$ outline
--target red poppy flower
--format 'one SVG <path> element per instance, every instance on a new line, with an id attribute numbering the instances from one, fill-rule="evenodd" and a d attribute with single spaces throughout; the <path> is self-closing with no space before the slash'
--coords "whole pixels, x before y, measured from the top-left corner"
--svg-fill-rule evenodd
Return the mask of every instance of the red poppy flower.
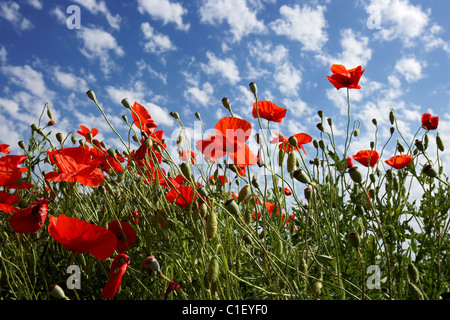
<path id="1" fill-rule="evenodd" d="M 72 182 L 78 182 L 86 186 L 89 186 L 93 188 L 97 187 L 104 182 L 104 175 L 102 171 L 97 168 L 101 163 L 100 161 L 91 159 L 91 154 L 87 147 L 81 147 L 66 148 L 59 150 L 56 152 L 48 151 L 49 158 L 51 162 L 56 164 L 60 172 L 50 172 L 45 175 L 45 180 L 57 182 L 61 181 Z"/>
<path id="2" fill-rule="evenodd" d="M 94 128 L 91 130 L 86 127 L 82 125 L 80 125 L 81 130 L 78 130 L 77 133 L 84 137 L 87 141 L 89 141 L 86 134 L 91 133 L 93 138 L 94 137 L 98 134 L 98 129 Z"/>
<path id="3" fill-rule="evenodd" d="M 258 111 L 256 108 L 256 103 L 257 102 L 253 103 L 253 110 L 252 114 L 254 118 L 257 118 L 259 113 L 259 117 L 267 120 L 270 121 L 281 123 L 286 114 L 287 109 L 278 106 L 270 101 L 262 100 L 264 101 L 258 101 Z"/>
<path id="4" fill-rule="evenodd" d="M 19 209 L 12 206 L 15 204 L 20 200 L 19 196 L 14 194 L 14 195 L 4 191 L 0 191 L 0 211 L 2 211 L 6 213 L 14 213 L 19 211 Z"/>
<path id="5" fill-rule="evenodd" d="M 358 83 L 365 70 L 359 66 L 355 68 L 347 70 L 343 65 L 333 64 L 331 67 L 332 75 L 327 77 L 330 82 L 335 86 L 338 91 L 341 88 L 346 87 L 350 89 L 359 89 L 362 87 Z"/>
<path id="6" fill-rule="evenodd" d="M 347 157 L 346 161 L 347 163 L 347 169 L 352 168 L 353 166 L 353 161 L 351 157 Z M 340 161 L 342 162 L 337 162 L 336 165 L 338 170 L 341 171 L 343 170 L 344 166 L 344 160 Z"/>
<path id="7" fill-rule="evenodd" d="M 173 188 L 167 193 L 165 197 L 169 202 L 173 203 L 173 202 L 180 207 L 185 209 L 189 208 L 191 202 L 196 199 L 193 188 L 189 186 L 179 186 L 177 189 Z"/>
<path id="8" fill-rule="evenodd" d="M 16 155 L 6 155 L 0 158 L 0 186 L 3 186 L 8 189 L 28 189 L 33 187 L 33 185 L 29 183 L 22 180 L 22 174 L 29 170 L 26 168 L 19 168 L 18 166 L 26 160 L 26 156 Z"/>
<path id="9" fill-rule="evenodd" d="M 432 115 L 428 113 L 424 113 L 421 118 L 422 126 L 428 130 L 433 130 L 437 129 L 439 120 L 439 117 L 437 116 L 432 116 Z"/>
<path id="10" fill-rule="evenodd" d="M 177 290 L 181 288 L 181 285 L 172 280 L 171 280 L 164 294 L 164 300 L 167 300 L 168 296 L 169 293 L 173 291 Z"/>
<path id="11" fill-rule="evenodd" d="M 117 246 L 117 238 L 115 234 L 102 226 L 96 225 L 90 223 L 74 217 L 68 217 L 62 214 L 57 217 L 50 216 L 48 230 L 50 236 L 57 242 L 62 244 L 65 249 L 71 251 L 78 253 L 83 253 L 87 252 L 96 258 L 103 261 L 110 257 L 113 253 Z"/>
<path id="12" fill-rule="evenodd" d="M 132 112 L 133 124 L 137 127 L 143 131 L 149 136 L 155 131 L 158 125 L 157 124 L 151 117 L 151 116 L 147 109 L 141 105 L 137 102 L 135 102 L 133 106 L 131 108 Z"/>
<path id="13" fill-rule="evenodd" d="M 8 149 L 9 145 L 5 144 L 0 144 L 0 152 L 2 153 L 9 154 L 10 152 L 9 147 Z"/>
<path id="14" fill-rule="evenodd" d="M 234 164 L 241 166 L 247 166 L 255 164 L 257 160 L 257 157 L 245 143 L 249 139 L 252 129 L 250 123 L 245 120 L 233 117 L 224 117 L 215 124 L 215 134 L 206 139 L 197 141 L 196 145 L 198 150 L 200 150 L 205 157 L 212 160 L 215 160 L 227 155 L 233 160 Z"/>
<path id="15" fill-rule="evenodd" d="M 139 211 L 133 210 L 130 215 L 131 216 L 127 219 L 129 219 L 131 224 L 136 225 L 140 224 L 139 223 L 139 219 L 140 213 L 138 212 Z"/>
<path id="16" fill-rule="evenodd" d="M 286 188 L 284 188 L 284 192 L 286 196 L 290 196 L 292 193 L 292 191 L 290 189 Z"/>
<path id="17" fill-rule="evenodd" d="M 42 198 L 36 202 L 31 202 L 31 206 L 22 210 L 17 212 L 11 216 L 9 222 L 14 231 L 18 233 L 35 233 L 42 227 L 45 222 L 47 216 L 48 210 L 48 206 L 49 200 Z"/>
<path id="18" fill-rule="evenodd" d="M 288 142 L 289 138 L 278 133 L 274 132 L 273 133 L 277 136 L 271 140 L 270 143 L 274 144 L 275 143 L 279 143 L 279 150 L 283 149 L 284 151 L 288 153 L 294 150 L 300 149 L 304 151 L 305 155 L 307 154 L 303 146 L 303 145 L 311 142 L 312 141 L 312 137 L 305 133 L 298 133 L 294 135 L 297 141 L 297 147 L 294 147 Z"/>
<path id="19" fill-rule="evenodd" d="M 120 162 L 124 162 L 125 160 L 122 156 L 118 156 L 114 157 L 109 155 L 107 150 L 103 150 L 100 146 L 99 149 L 95 148 L 91 148 L 90 151 L 91 155 L 91 159 L 94 161 L 99 161 L 100 163 L 98 167 L 102 170 L 106 171 L 108 174 L 111 168 L 112 169 L 117 172 L 119 172 L 123 171 L 123 167 L 120 164 Z"/>
<path id="20" fill-rule="evenodd" d="M 413 160 L 413 159 L 410 155 L 404 154 L 400 155 L 397 155 L 392 157 L 385 161 L 385 163 L 392 167 L 396 169 L 400 169 L 405 167 L 409 165 Z"/>
<path id="21" fill-rule="evenodd" d="M 184 150 L 183 150 L 179 156 L 180 160 L 183 161 L 188 162 L 192 164 L 195 164 L 196 162 L 195 158 L 197 155 L 198 154 L 192 151 Z"/>
<path id="22" fill-rule="evenodd" d="M 126 251 L 131 248 L 131 247 L 136 240 L 137 236 L 135 231 L 127 222 L 123 221 L 114 220 L 108 223 L 108 229 L 116 235 L 117 239 L 117 249 L 120 253 Z"/>
<path id="23" fill-rule="evenodd" d="M 129 264 L 130 264 L 130 259 L 128 255 L 124 254 L 117 254 L 114 258 L 109 271 L 110 278 L 105 286 L 102 291 L 101 294 L 104 298 L 113 299 L 115 295 L 119 289 L 122 281 L 123 276 L 125 273 Z"/>
<path id="24" fill-rule="evenodd" d="M 379 153 L 375 150 L 361 150 L 356 154 L 352 156 L 354 160 L 367 167 L 369 166 L 369 157 L 370 159 L 370 166 L 373 167 L 375 166 L 379 158 Z"/>

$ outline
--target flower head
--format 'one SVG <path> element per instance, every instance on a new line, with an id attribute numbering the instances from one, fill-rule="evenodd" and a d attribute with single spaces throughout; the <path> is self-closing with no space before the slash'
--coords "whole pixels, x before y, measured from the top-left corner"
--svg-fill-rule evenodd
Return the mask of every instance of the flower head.
<path id="1" fill-rule="evenodd" d="M 404 154 L 400 155 L 397 155 L 392 157 L 385 161 L 385 163 L 392 167 L 396 169 L 400 169 L 405 167 L 409 165 L 413 160 L 413 159 L 410 155 Z"/>
<path id="2" fill-rule="evenodd" d="M 370 166 L 373 167 L 375 166 L 379 158 L 379 153 L 375 150 L 361 150 L 356 154 L 352 156 L 354 160 L 367 167 L 369 166 L 369 158 L 370 160 Z"/>
<path id="3" fill-rule="evenodd" d="M 31 202 L 31 206 L 22 210 L 17 212 L 11 216 L 9 222 L 14 231 L 18 233 L 36 233 L 44 224 L 47 216 L 49 200 L 42 198 L 36 202 Z"/>
<path id="4" fill-rule="evenodd" d="M 147 109 L 141 105 L 137 102 L 135 102 L 133 106 L 131 108 L 132 112 L 133 124 L 137 127 L 143 131 L 149 136 L 155 131 L 158 125 L 157 124 L 151 117 L 151 116 Z"/>
<path id="5" fill-rule="evenodd" d="M 428 113 L 424 113 L 421 118 L 422 126 L 428 130 L 433 130 L 437 129 L 438 125 L 439 117 L 437 116 L 432 116 L 432 115 Z"/>
<path id="6" fill-rule="evenodd" d="M 108 223 L 108 229 L 116 235 L 117 239 L 117 250 L 120 252 L 127 251 L 133 244 L 136 241 L 137 237 L 135 230 L 131 226 L 131 225 L 124 221 L 114 220 Z"/>
<path id="7" fill-rule="evenodd" d="M 29 183 L 22 180 L 22 174 L 29 170 L 26 168 L 19 168 L 18 166 L 26 160 L 26 156 L 16 155 L 6 155 L 0 158 L 0 186 L 3 186 L 8 189 L 28 189 L 33 187 L 33 185 Z"/>
<path id="8" fill-rule="evenodd" d="M 335 86 L 338 91 L 341 88 L 346 87 L 350 89 L 359 89 L 362 87 L 358 83 L 365 70 L 360 66 L 348 70 L 342 65 L 337 64 L 333 64 L 331 67 L 332 75 L 327 77 L 330 82 Z"/>
<path id="9" fill-rule="evenodd" d="M 305 133 L 298 133 L 292 136 L 291 137 L 291 138 L 295 137 L 296 142 L 297 140 L 297 144 L 294 148 L 289 142 L 289 138 L 278 133 L 274 132 L 273 133 L 277 136 L 271 140 L 270 143 L 274 144 L 275 143 L 279 143 L 279 147 L 278 145 L 279 150 L 283 149 L 284 151 L 288 153 L 294 150 L 301 149 L 305 154 L 306 156 L 306 152 L 303 146 L 303 145 L 311 142 L 312 141 L 312 137 Z"/>
<path id="10" fill-rule="evenodd" d="M 270 121 L 281 123 L 286 114 L 286 109 L 278 106 L 270 101 L 262 100 L 264 101 L 258 101 L 258 104 L 254 103 L 253 104 L 253 109 L 252 114 L 254 118 L 257 118 L 259 113 L 259 117 L 267 120 Z M 258 106 L 258 110 L 257 111 L 256 106 Z"/>
<path id="11" fill-rule="evenodd" d="M 78 253 L 83 253 L 87 252 L 96 258 L 103 261 L 107 259 L 113 253 L 117 246 L 117 238 L 114 233 L 101 226 L 92 224 L 83 220 L 73 217 L 69 217 L 61 213 L 58 217 L 50 216 L 48 230 L 50 236 L 57 242 L 62 244 L 65 249 L 71 251 Z"/>

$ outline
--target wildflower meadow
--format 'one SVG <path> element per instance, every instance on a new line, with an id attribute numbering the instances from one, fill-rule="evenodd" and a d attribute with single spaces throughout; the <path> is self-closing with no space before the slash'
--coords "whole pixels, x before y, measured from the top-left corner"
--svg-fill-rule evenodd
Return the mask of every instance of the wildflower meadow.
<path id="1" fill-rule="evenodd" d="M 29 141 L 17 141 L 23 153 L 13 155 L 4 143 L 0 148 L 0 300 L 387 300 L 448 300 L 450 289 L 449 180 L 440 155 L 444 150 L 444 138 L 439 136 L 439 115 L 424 114 L 417 122 L 413 139 L 405 140 L 398 126 L 394 106 L 389 115 L 391 139 L 380 141 L 375 135 L 366 148 L 354 154 L 349 153 L 350 144 L 359 138 L 360 128 L 353 120 L 352 91 L 365 89 L 357 83 L 366 71 L 361 66 L 351 69 L 333 64 L 327 80 L 338 90 L 347 90 L 348 118 L 344 145 L 336 143 L 333 120 L 320 109 L 317 113 L 317 126 L 291 136 L 272 130 L 271 125 L 278 124 L 282 131 L 286 110 L 275 101 L 259 100 L 257 85 L 252 82 L 248 88 L 254 96 L 254 104 L 248 106 L 248 116 L 257 119 L 258 127 L 253 127 L 246 119 L 235 117 L 229 99 L 223 97 L 222 104 L 229 114 L 218 121 L 213 128 L 202 128 L 201 138 L 193 142 L 185 133 L 182 120 L 176 111 L 169 114 L 180 124 L 176 143 L 179 156 L 174 158 L 167 150 L 167 135 L 152 118 L 152 110 L 125 97 L 121 102 L 124 108 L 123 123 L 128 129 L 128 137 L 121 137 L 109 121 L 93 91 L 86 92 L 94 109 L 101 113 L 124 148 L 116 149 L 97 139 L 98 129 L 79 126 L 67 135 L 51 132 L 55 120 L 48 105 L 44 106 L 40 118 L 30 125 Z M 252 140 L 256 142 L 258 149 L 249 147 Z M 196 112 L 197 119 L 202 123 L 201 114 Z M 372 119 L 373 125 L 378 126 L 377 119 Z"/>

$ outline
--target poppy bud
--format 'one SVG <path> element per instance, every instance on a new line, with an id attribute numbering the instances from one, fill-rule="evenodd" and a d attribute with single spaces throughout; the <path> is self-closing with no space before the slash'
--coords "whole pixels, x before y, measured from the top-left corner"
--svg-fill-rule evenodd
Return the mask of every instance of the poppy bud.
<path id="1" fill-rule="evenodd" d="M 209 282 L 212 283 L 216 281 L 218 277 L 219 271 L 219 260 L 217 256 L 216 255 L 211 258 L 208 268 L 208 275 L 207 277 Z"/>
<path id="2" fill-rule="evenodd" d="M 217 217 L 215 212 L 214 211 L 210 211 L 212 212 L 208 215 L 206 225 L 206 234 L 208 239 L 210 239 L 214 237 L 217 231 L 218 225 Z M 201 204 L 204 205 L 206 208 L 206 204 Z"/>
<path id="3" fill-rule="evenodd" d="M 435 169 L 429 164 L 425 166 L 424 165 L 422 172 L 428 176 L 433 178 L 437 176 L 437 173 Z"/>
<path id="4" fill-rule="evenodd" d="M 298 142 L 295 136 L 291 136 L 288 140 L 289 144 L 294 147 L 297 147 Z"/>
<path id="5" fill-rule="evenodd" d="M 322 288 L 323 286 L 321 281 L 315 281 L 313 284 L 313 285 L 312 289 L 314 294 L 319 295 L 322 293 Z"/>
<path id="6" fill-rule="evenodd" d="M 373 150 L 375 147 L 375 142 L 373 141 L 371 141 L 370 144 L 371 149 Z"/>
<path id="7" fill-rule="evenodd" d="M 36 132 L 40 135 L 44 137 L 45 137 L 45 134 L 43 130 L 39 128 Z"/>
<path id="8" fill-rule="evenodd" d="M 278 153 L 278 165 L 281 167 L 283 163 L 285 154 L 285 150 L 284 149 L 280 149 Z"/>
<path id="9" fill-rule="evenodd" d="M 122 119 L 128 124 L 128 119 L 126 115 L 124 115 L 126 114 L 122 115 Z"/>
<path id="10" fill-rule="evenodd" d="M 439 132 L 437 132 L 436 137 L 436 143 L 439 150 L 443 152 L 444 150 L 444 144 L 442 139 L 439 134 Z"/>
<path id="11" fill-rule="evenodd" d="M 59 132 L 55 135 L 57 140 L 59 143 L 62 143 L 63 138 L 63 134 Z"/>
<path id="12" fill-rule="evenodd" d="M 323 151 L 325 149 L 325 145 L 323 140 L 321 140 L 323 139 L 319 140 L 319 146 Z"/>
<path id="13" fill-rule="evenodd" d="M 291 173 L 295 170 L 296 166 L 296 161 L 297 159 L 294 152 L 290 152 L 288 156 L 287 163 L 287 170 L 290 174 Z"/>
<path id="14" fill-rule="evenodd" d="M 304 195 L 307 201 L 308 199 L 308 202 L 311 198 L 312 189 L 310 188 L 305 188 L 304 191 Z"/>
<path id="15" fill-rule="evenodd" d="M 418 287 L 414 284 L 413 283 L 409 283 L 408 285 L 409 287 L 409 291 L 412 299 L 415 300 L 424 300 L 423 294 L 422 293 Z"/>
<path id="16" fill-rule="evenodd" d="M 390 134 L 393 135 L 395 131 L 395 128 L 394 127 L 390 127 Z"/>
<path id="17" fill-rule="evenodd" d="M 308 270 L 307 264 L 305 259 L 303 257 L 300 262 L 299 267 L 300 272 L 303 272 L 301 273 L 306 274 Z"/>
<path id="18" fill-rule="evenodd" d="M 170 112 L 170 114 L 174 119 L 179 120 L 179 114 L 176 112 Z"/>
<path id="19" fill-rule="evenodd" d="M 115 153 L 114 149 L 110 148 L 107 150 L 108 155 L 112 157 L 115 157 Z"/>
<path id="20" fill-rule="evenodd" d="M 89 131 L 86 135 L 87 141 L 92 142 L 93 136 L 94 135 L 90 132 Z"/>
<path id="21" fill-rule="evenodd" d="M 394 111 L 391 107 L 389 115 L 390 124 L 391 122 L 392 126 L 395 122 L 395 116 Z"/>
<path id="22" fill-rule="evenodd" d="M 229 110 L 231 109 L 231 107 L 229 99 L 227 97 L 223 97 L 225 98 L 221 98 L 223 99 L 221 100 L 224 107 Z"/>
<path id="23" fill-rule="evenodd" d="M 313 143 L 314 148 L 318 149 L 319 148 L 319 144 L 317 140 L 316 141 L 314 138 Z"/>
<path id="24" fill-rule="evenodd" d="M 47 124 L 47 126 L 53 126 L 56 122 L 56 120 L 50 120 Z"/>
<path id="25" fill-rule="evenodd" d="M 187 163 L 183 163 L 180 165 L 181 171 L 186 180 L 190 180 L 192 176 L 192 173 L 190 165 Z"/>
<path id="26" fill-rule="evenodd" d="M 376 126 L 377 126 L 377 121 L 374 117 L 374 119 L 372 119 L 372 123 Z"/>
<path id="27" fill-rule="evenodd" d="M 304 172 L 302 169 L 298 169 L 293 172 L 293 177 L 300 182 L 305 183 L 309 183 L 309 181 L 310 181 L 308 177 Z"/>
<path id="28" fill-rule="evenodd" d="M 199 112 L 196 112 L 195 114 L 196 118 L 200 121 L 202 121 L 201 117 Z"/>
<path id="29" fill-rule="evenodd" d="M 153 140 L 151 138 L 147 138 L 145 141 L 145 143 L 148 148 L 152 148 L 153 144 Z"/>
<path id="30" fill-rule="evenodd" d="M 225 207 L 229 213 L 231 213 L 233 215 L 238 215 L 240 210 L 238 205 L 235 201 L 234 199 L 230 199 L 225 202 Z"/>
<path id="31" fill-rule="evenodd" d="M 353 132 L 354 137 L 357 137 L 358 136 L 360 132 L 359 128 L 357 129 Z"/>
<path id="32" fill-rule="evenodd" d="M 239 192 L 238 197 L 238 202 L 241 202 L 245 200 L 249 196 L 250 190 L 250 184 L 247 184 L 243 186 Z"/>
<path id="33" fill-rule="evenodd" d="M 415 265 L 410 262 L 409 264 L 408 262 L 407 270 L 409 278 L 411 282 L 416 283 L 419 281 L 419 272 Z"/>
<path id="34" fill-rule="evenodd" d="M 416 139 L 415 141 L 415 145 L 418 150 L 423 152 L 424 150 L 424 146 L 422 142 L 423 141 L 420 141 Z"/>
<path id="35" fill-rule="evenodd" d="M 155 258 L 154 256 L 150 256 L 146 258 L 145 258 L 142 263 L 142 269 L 146 270 L 150 273 L 151 272 L 158 272 L 160 271 L 160 267 L 158 262 Z"/>
<path id="36" fill-rule="evenodd" d="M 360 170 L 359 170 L 357 166 L 355 166 L 351 168 L 350 167 L 348 171 L 352 180 L 357 183 L 361 183 L 362 181 L 362 174 Z"/>
<path id="37" fill-rule="evenodd" d="M 21 149 L 26 150 L 26 147 L 24 141 L 19 141 L 18 144 Z"/>
<path id="38" fill-rule="evenodd" d="M 131 104 L 128 98 L 123 98 L 125 99 L 122 99 L 121 103 L 125 108 L 130 109 L 131 109 Z"/>
<path id="39" fill-rule="evenodd" d="M 322 123 L 321 122 L 316 125 L 316 126 L 320 131 L 324 132 L 324 128 Z"/>
<path id="40" fill-rule="evenodd" d="M 47 114 L 50 120 L 51 119 L 52 121 L 53 117 L 52 113 L 50 109 L 50 108 L 47 107 Z"/>
<path id="41" fill-rule="evenodd" d="M 54 284 L 50 286 L 50 294 L 57 299 L 70 300 L 65 294 L 63 290 L 59 285 L 55 284 Z"/>
<path id="42" fill-rule="evenodd" d="M 257 179 L 256 176 L 253 176 L 252 180 L 251 184 L 252 182 L 253 187 L 258 188 L 259 188 L 259 184 Z"/>
<path id="43" fill-rule="evenodd" d="M 354 228 L 355 228 L 357 233 L 360 234 L 362 234 L 363 233 L 365 229 L 362 217 L 359 217 L 359 216 L 355 218 L 353 222 Z"/>
<path id="44" fill-rule="evenodd" d="M 94 91 L 92 90 L 87 91 L 86 93 L 89 98 L 95 102 L 96 101 L 96 97 Z"/>
<path id="45" fill-rule="evenodd" d="M 198 192 L 200 195 L 205 197 L 209 195 L 208 194 L 206 190 L 204 189 L 206 188 L 200 187 L 198 190 Z"/>
<path id="46" fill-rule="evenodd" d="M 353 248 L 359 248 L 361 243 L 361 240 L 359 235 L 358 232 L 351 232 L 350 234 L 349 232 L 348 239 L 349 241 Z"/>
<path id="47" fill-rule="evenodd" d="M 31 128 L 33 131 L 37 131 L 39 128 L 37 124 L 35 123 L 34 122 L 31 126 Z"/>
<path id="48" fill-rule="evenodd" d="M 327 118 L 328 125 L 331 127 L 332 127 L 332 118 Z"/>
<path id="49" fill-rule="evenodd" d="M 319 117 L 322 119 L 323 117 L 323 112 L 324 111 L 320 110 L 318 112 Z"/>
<path id="50" fill-rule="evenodd" d="M 405 148 L 404 147 L 398 140 L 397 142 L 397 149 L 399 153 L 401 153 L 405 152 Z"/>
<path id="51" fill-rule="evenodd" d="M 249 85 L 250 90 L 256 97 L 257 93 L 257 87 L 255 83 L 253 82 L 252 81 Z"/>
<path id="52" fill-rule="evenodd" d="M 243 215 L 243 219 L 246 225 L 247 223 L 247 226 L 250 222 L 252 217 L 252 215 L 251 211 L 247 209 L 248 210 L 245 210 Z"/>

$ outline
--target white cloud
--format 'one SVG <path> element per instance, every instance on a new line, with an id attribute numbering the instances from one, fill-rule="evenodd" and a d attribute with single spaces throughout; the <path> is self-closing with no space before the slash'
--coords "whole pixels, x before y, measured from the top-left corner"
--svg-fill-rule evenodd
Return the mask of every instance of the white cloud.
<path id="1" fill-rule="evenodd" d="M 395 66 L 395 70 L 399 72 L 405 79 L 409 83 L 419 81 L 423 76 L 422 70 L 424 66 L 425 65 L 414 58 L 409 58 L 403 57 L 405 58 L 402 58 L 398 61 L 397 62 Z"/>
<path id="2" fill-rule="evenodd" d="M 65 88 L 70 90 L 77 91 L 86 92 L 88 89 L 88 85 L 85 79 L 74 74 L 69 72 L 65 72 L 61 71 L 59 67 L 56 67 L 53 73 L 55 81 L 60 85 Z"/>
<path id="3" fill-rule="evenodd" d="M 1 46 L 3 47 L 0 47 L 0 61 L 2 64 L 6 63 L 7 59 L 7 52 L 5 48 L 5 47 Z"/>
<path id="4" fill-rule="evenodd" d="M 220 59 L 216 57 L 214 53 L 209 50 L 206 54 L 208 60 L 208 64 L 201 64 L 201 68 L 205 73 L 210 75 L 217 74 L 226 79 L 232 84 L 234 84 L 240 81 L 240 77 L 238 68 L 233 59 L 231 58 Z"/>
<path id="5" fill-rule="evenodd" d="M 50 14 L 54 16 L 56 16 L 55 17 L 59 23 L 64 24 L 66 24 L 67 19 L 67 15 L 66 14 L 61 8 L 62 7 L 57 6 L 52 10 L 51 9 Z"/>
<path id="6" fill-rule="evenodd" d="M 42 73 L 35 70 L 29 65 L 21 66 L 12 66 L 8 65 L 1 68 L 2 73 L 13 83 L 27 90 L 36 96 L 43 97 L 48 93 L 43 77 Z"/>
<path id="7" fill-rule="evenodd" d="M 184 95 L 185 99 L 192 103 L 196 105 L 200 105 L 203 107 L 207 107 L 211 105 L 211 100 L 213 92 L 214 92 L 213 87 L 210 82 L 205 82 L 201 88 L 198 86 L 193 86 L 184 91 Z"/>
<path id="8" fill-rule="evenodd" d="M 120 26 L 121 18 L 119 14 L 113 15 L 111 13 L 107 7 L 105 1 L 101 1 L 97 2 L 97 0 L 74 0 L 75 2 L 80 4 L 87 8 L 91 13 L 95 14 L 99 13 L 104 14 L 110 26 L 115 29 L 120 29 Z"/>
<path id="9" fill-rule="evenodd" d="M 343 29 L 340 33 L 341 38 L 340 41 L 342 51 L 335 55 L 327 54 L 319 54 L 316 56 L 318 60 L 325 64 L 330 66 L 333 64 L 341 64 L 349 69 L 360 65 L 364 68 L 371 59 L 373 50 L 369 46 L 369 38 L 356 33 L 351 29 Z"/>
<path id="10" fill-rule="evenodd" d="M 115 38 L 109 33 L 103 30 L 84 26 L 79 30 L 77 30 L 77 36 L 83 41 L 83 46 L 80 50 L 82 54 L 86 56 L 89 59 L 98 59 L 104 73 L 108 74 L 115 65 L 114 61 L 110 57 L 110 52 L 114 53 L 120 57 L 124 55 L 124 51 L 117 43 Z"/>
<path id="11" fill-rule="evenodd" d="M 306 51 L 320 51 L 328 39 L 327 33 L 325 31 L 327 24 L 324 14 L 325 8 L 324 6 L 318 6 L 314 8 L 307 6 L 300 7 L 299 5 L 294 5 L 294 8 L 284 5 L 279 9 L 281 18 L 270 23 L 271 29 L 278 35 L 283 35 L 291 40 L 298 41 L 303 45 L 302 49 Z"/>
<path id="12" fill-rule="evenodd" d="M 190 27 L 190 23 L 183 23 L 183 16 L 189 12 L 179 3 L 173 3 L 168 0 L 138 0 L 138 11 L 142 14 L 146 13 L 150 15 L 153 19 L 158 20 L 162 20 L 164 24 L 173 23 L 181 30 L 188 31 Z"/>
<path id="13" fill-rule="evenodd" d="M 20 31 L 28 30 L 34 27 L 31 21 L 24 17 L 19 11 L 20 5 L 15 2 L 8 1 L 0 3 L 0 17 L 6 20 L 11 23 L 14 27 Z"/>
<path id="14" fill-rule="evenodd" d="M 42 9 L 43 5 L 43 3 L 39 0 L 27 0 L 28 4 L 39 10 Z"/>
<path id="15" fill-rule="evenodd" d="M 302 79 L 302 75 L 300 70 L 297 69 L 290 63 L 287 62 L 281 65 L 280 65 L 275 68 L 274 80 L 279 86 L 280 92 L 286 95 L 290 96 L 294 96 L 298 95 L 299 87 L 301 83 Z"/>
<path id="16" fill-rule="evenodd" d="M 391 41 L 395 39 L 399 39 L 404 42 L 405 45 L 409 46 L 414 44 L 414 40 L 422 36 L 424 33 L 428 24 L 429 20 L 430 11 L 424 12 L 420 6 L 416 6 L 409 3 L 409 0 L 371 0 L 366 7 L 366 11 L 371 15 L 376 14 L 379 18 L 379 30 L 376 34 L 376 37 L 381 40 L 387 41 Z"/>
<path id="17" fill-rule="evenodd" d="M 225 21 L 227 22 L 231 29 L 230 31 L 234 41 L 240 41 L 243 37 L 253 33 L 264 33 L 266 29 L 264 23 L 256 18 L 256 12 L 249 7 L 246 0 L 207 0 L 202 3 L 199 11 L 200 15 L 200 22 L 215 25 L 216 23 L 221 24 Z"/>
<path id="18" fill-rule="evenodd" d="M 146 22 L 141 25 L 141 30 L 144 34 L 144 38 L 147 40 L 144 46 L 145 51 L 147 51 L 158 55 L 158 54 L 177 49 L 174 44 L 173 44 L 168 36 L 155 32 L 154 28 L 147 22 Z"/>

